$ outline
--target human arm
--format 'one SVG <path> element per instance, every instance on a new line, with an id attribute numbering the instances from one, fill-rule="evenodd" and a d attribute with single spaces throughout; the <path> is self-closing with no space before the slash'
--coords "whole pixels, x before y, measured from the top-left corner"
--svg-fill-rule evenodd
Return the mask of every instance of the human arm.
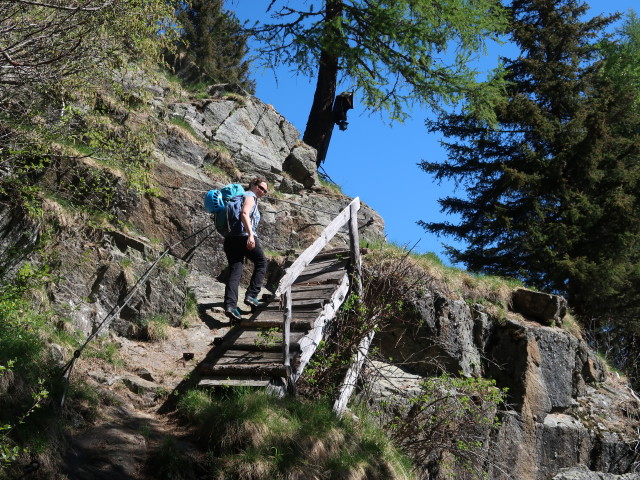
<path id="1" fill-rule="evenodd" d="M 253 250 L 255 247 L 255 239 L 253 230 L 251 224 L 251 213 L 254 207 L 256 200 L 254 196 L 246 196 L 243 205 L 240 216 L 240 219 L 244 227 L 244 230 L 248 233 L 247 246 L 248 250 Z"/>

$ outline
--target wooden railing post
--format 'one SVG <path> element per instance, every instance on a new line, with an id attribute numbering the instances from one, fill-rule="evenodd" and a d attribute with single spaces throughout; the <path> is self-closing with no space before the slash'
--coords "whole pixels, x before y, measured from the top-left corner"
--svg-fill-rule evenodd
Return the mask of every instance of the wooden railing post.
<path id="1" fill-rule="evenodd" d="M 286 368 L 288 375 L 290 368 L 290 357 L 289 353 L 290 349 L 290 330 L 292 315 L 292 295 L 291 286 L 289 286 L 284 293 L 284 313 L 283 336 L 283 363 Z"/>
<path id="2" fill-rule="evenodd" d="M 352 265 L 354 282 L 353 283 L 356 295 L 361 298 L 362 296 L 362 266 L 359 243 L 359 237 L 357 217 L 357 213 L 360 207 L 360 203 L 357 197 L 350 205 L 350 215 L 349 224 L 350 242 L 351 264 Z"/>

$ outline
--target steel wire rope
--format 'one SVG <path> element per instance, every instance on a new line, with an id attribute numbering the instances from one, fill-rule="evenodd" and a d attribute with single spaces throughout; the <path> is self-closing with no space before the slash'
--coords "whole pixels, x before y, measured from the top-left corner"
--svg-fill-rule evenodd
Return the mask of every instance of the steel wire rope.
<path id="1" fill-rule="evenodd" d="M 148 277 L 162 259 L 175 248 L 196 235 L 215 225 L 215 223 L 211 223 L 172 245 L 168 246 L 152 264 L 147 269 L 128 293 L 120 305 L 116 304 L 104 318 L 93 333 L 86 339 L 82 346 L 75 350 L 73 356 L 63 368 L 60 374 L 64 380 L 63 394 L 61 398 L 60 407 L 62 408 L 64 405 L 71 374 L 76 361 L 80 356 L 85 347 L 106 328 L 127 304 L 131 299 L 138 288 Z M 211 234 L 213 231 L 208 234 L 198 243 L 194 249 L 203 243 Z"/>

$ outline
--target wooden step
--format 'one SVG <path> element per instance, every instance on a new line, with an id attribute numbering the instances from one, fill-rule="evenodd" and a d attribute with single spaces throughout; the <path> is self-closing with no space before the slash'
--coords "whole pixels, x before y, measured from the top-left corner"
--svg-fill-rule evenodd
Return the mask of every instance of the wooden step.
<path id="1" fill-rule="evenodd" d="M 278 352 L 282 351 L 283 345 L 283 340 L 281 331 L 242 330 L 237 335 L 227 336 L 223 338 L 222 347 L 235 350 L 252 351 L 263 351 Z M 304 336 L 305 332 L 293 331 L 290 334 L 290 351 L 299 351 L 299 340 Z"/>
<path id="2" fill-rule="evenodd" d="M 330 298 L 335 290 L 334 285 L 292 285 L 292 301 L 294 304 L 298 302 L 304 302 L 305 300 L 309 300 L 325 298 Z M 280 298 L 273 298 L 263 302 L 264 305 L 279 305 L 280 301 Z"/>
<path id="3" fill-rule="evenodd" d="M 245 319 L 250 323 L 262 319 L 275 320 L 279 319 L 281 321 L 283 320 L 284 310 L 275 309 L 266 309 L 258 311 L 250 317 Z M 322 310 L 318 308 L 305 310 L 303 309 L 293 309 L 293 317 L 302 320 L 312 320 L 316 318 Z"/>
<path id="4" fill-rule="evenodd" d="M 271 317 L 259 316 L 254 319 L 244 320 L 239 323 L 240 327 L 245 328 L 257 328 L 266 329 L 278 327 L 282 327 L 284 321 L 282 312 L 276 312 L 278 313 L 277 317 Z M 300 318 L 294 314 L 294 317 L 291 321 L 291 331 L 307 331 L 312 328 L 314 320 L 320 315 L 318 314 L 305 318 Z"/>
<path id="5" fill-rule="evenodd" d="M 208 363 L 200 365 L 199 370 L 200 374 L 208 376 L 225 377 L 234 378 L 238 376 L 243 376 L 252 377 L 263 379 L 275 377 L 285 377 L 287 374 L 286 369 L 282 362 L 282 357 L 279 362 L 247 363 L 244 364 L 231 362 L 227 363 L 212 364 Z"/>
<path id="6" fill-rule="evenodd" d="M 225 351 L 223 355 L 211 360 L 208 364 L 232 364 L 236 363 L 241 364 L 252 363 L 261 364 L 265 364 L 282 361 L 282 353 L 270 352 L 255 352 L 230 349 Z"/>
<path id="7" fill-rule="evenodd" d="M 345 259 L 350 259 L 351 254 L 349 249 L 340 248 L 336 248 L 330 250 L 322 251 L 317 254 L 311 262 L 312 263 L 317 262 L 321 262 L 326 260 Z M 288 268 L 295 260 L 289 260 L 284 264 L 284 268 Z M 297 252 L 295 255 L 296 259 L 304 252 Z"/>
<path id="8" fill-rule="evenodd" d="M 331 260 L 324 260 L 321 262 L 312 262 L 304 268 L 303 273 L 308 273 L 317 272 L 326 269 L 332 269 L 336 267 L 342 268 L 346 268 L 349 263 L 349 260 L 340 260 L 335 259 Z"/>
<path id="9" fill-rule="evenodd" d="M 305 267 L 300 274 L 305 275 L 317 274 L 339 270 L 346 270 L 348 262 L 346 261 L 331 261 L 327 262 L 323 262 L 318 264 L 311 264 Z"/>
<path id="10" fill-rule="evenodd" d="M 292 307 L 293 311 L 312 311 L 321 309 L 327 302 L 329 300 L 325 298 L 308 298 L 308 299 L 293 301 L 292 299 Z M 280 302 L 271 302 L 257 311 L 282 311 L 280 306 Z"/>
<path id="11" fill-rule="evenodd" d="M 330 297 L 335 290 L 335 286 L 331 285 L 303 285 L 301 284 L 297 285 L 293 284 L 291 288 L 293 297 L 294 299 L 296 295 L 300 295 L 306 297 L 310 295 L 314 295 L 319 298 L 324 297 Z"/>
<path id="12" fill-rule="evenodd" d="M 213 387 L 218 386 L 233 387 L 238 386 L 266 388 L 271 383 L 270 379 L 264 379 L 248 377 L 236 377 L 232 379 L 224 377 L 204 377 L 199 380 L 198 387 Z"/>
<path id="13" fill-rule="evenodd" d="M 322 284 L 336 284 L 340 283 L 343 278 L 346 274 L 346 270 L 341 269 L 334 271 L 330 271 L 326 273 L 319 274 L 301 275 L 298 277 L 294 283 L 294 285 L 303 284 L 313 284 L 317 285 Z"/>
<path id="14" fill-rule="evenodd" d="M 339 248 L 334 248 L 336 249 L 322 251 L 318 253 L 312 262 L 317 262 L 322 261 L 327 259 L 344 258 L 349 259 L 351 254 L 349 249 Z"/>

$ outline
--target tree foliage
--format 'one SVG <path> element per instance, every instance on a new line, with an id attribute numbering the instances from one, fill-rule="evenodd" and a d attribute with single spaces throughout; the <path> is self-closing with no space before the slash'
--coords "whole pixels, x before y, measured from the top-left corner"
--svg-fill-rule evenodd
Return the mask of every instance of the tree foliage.
<path id="1" fill-rule="evenodd" d="M 317 78 L 316 89 L 304 137 L 306 143 L 319 149 L 332 126 L 331 110 L 338 83 L 357 94 L 357 100 L 373 111 L 388 111 L 391 119 L 401 121 L 407 117 L 408 108 L 416 103 L 439 109 L 445 103 L 452 103 L 467 95 L 473 100 L 480 100 L 488 93 L 475 82 L 476 73 L 469 60 L 483 47 L 486 40 L 497 35 L 504 26 L 501 3 L 491 0 L 448 0 L 435 2 L 430 0 L 328 0 L 307 2 L 307 9 L 300 10 L 287 4 L 276 7 L 276 0 L 270 2 L 275 22 L 254 27 L 253 32 L 262 43 L 258 57 L 269 66 L 286 65 L 304 75 Z"/>
<path id="2" fill-rule="evenodd" d="M 125 55 L 138 58 L 158 51 L 158 33 L 162 28 L 167 36 L 171 33 L 172 2 L 157 0 L 141 2 L 134 0 L 83 0 L 72 4 L 63 0 L 53 0 L 46 2 L 22 0 L 0 1 L 0 101 L 6 100 L 7 95 L 20 87 L 39 88 L 60 86 L 63 82 L 81 78 L 89 81 L 92 77 L 106 74 L 109 68 L 122 66 Z"/>
<path id="3" fill-rule="evenodd" d="M 114 135 L 119 126 L 101 114 L 89 119 L 86 114 L 95 98 L 78 108 L 83 94 L 88 98 L 100 89 L 111 88 L 118 96 L 127 97 L 123 87 L 133 61 L 156 66 L 163 49 L 171 46 L 175 31 L 174 5 L 164 0 L 137 1 L 133 0 L 83 0 L 72 4 L 62 0 L 44 2 L 25 0 L 0 2 L 0 173 L 0 196 L 33 212 L 37 197 L 33 184 L 51 164 L 73 156 L 60 145 L 66 143 L 76 148 L 80 144 L 89 145 L 91 151 L 77 157 L 98 156 L 108 153 L 111 159 L 119 155 L 124 157 L 120 165 L 139 174 L 140 163 L 132 160 L 132 149 L 123 149 L 122 145 L 128 143 L 134 146 L 135 154 L 145 150 L 146 131 L 137 136 Z M 103 103 L 97 105 L 97 110 L 108 110 Z"/>
<path id="4" fill-rule="evenodd" d="M 235 84 L 252 93 L 255 89 L 254 82 L 249 79 L 249 63 L 245 58 L 247 51 L 247 34 L 235 16 L 230 12 L 222 10 L 222 0 L 193 0 L 179 9 L 177 16 L 182 26 L 181 36 L 176 43 L 177 51 L 168 55 L 169 59 L 179 76 L 188 82 L 195 83 L 206 82 Z"/>
<path id="5" fill-rule="evenodd" d="M 459 215 L 459 223 L 420 222 L 428 231 L 452 236 L 467 242 L 465 249 L 448 248 L 451 258 L 472 270 L 519 278 L 535 286 L 567 295 L 571 306 L 580 314 L 598 315 L 602 319 L 637 319 L 640 270 L 639 140 L 640 126 L 636 103 L 638 90 L 625 87 L 637 64 L 627 67 L 609 54 L 604 62 L 597 40 L 615 17 L 596 17 L 583 22 L 586 5 L 566 0 L 515 0 L 511 5 L 513 38 L 523 53 L 514 60 L 505 59 L 508 97 L 494 109 L 500 128 L 491 128 L 469 115 L 455 113 L 444 115 L 430 124 L 431 131 L 441 131 L 449 140 L 442 142 L 448 152 L 448 160 L 442 163 L 422 162 L 422 168 L 439 179 L 452 178 L 464 187 L 467 198 L 449 197 L 440 200 L 443 211 Z M 605 43 L 610 52 L 628 48 L 623 44 Z"/>

